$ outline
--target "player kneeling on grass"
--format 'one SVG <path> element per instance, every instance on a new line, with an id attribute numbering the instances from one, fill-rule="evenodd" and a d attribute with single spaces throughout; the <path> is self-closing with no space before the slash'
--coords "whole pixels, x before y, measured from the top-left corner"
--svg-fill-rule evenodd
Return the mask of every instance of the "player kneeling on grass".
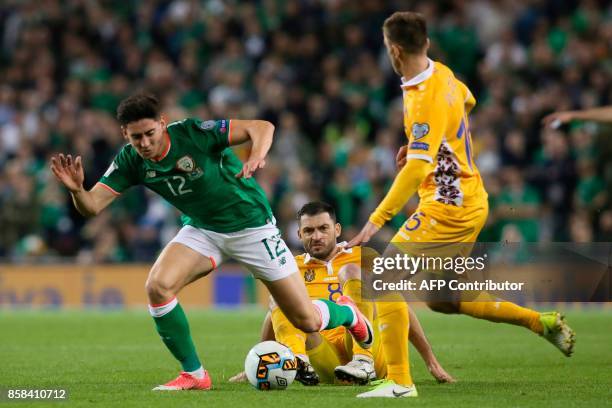
<path id="1" fill-rule="evenodd" d="M 410 373 L 408 354 L 408 337 L 410 322 L 410 340 L 421 354 L 432 374 L 439 382 L 450 382 L 454 381 L 438 363 L 415 315 L 410 312 L 406 303 L 401 301 L 371 302 L 361 299 L 361 247 L 347 249 L 344 243 L 336 243 L 341 231 L 341 225 L 336 222 L 335 211 L 330 205 L 319 202 L 305 204 L 298 214 L 299 229 L 298 234 L 307 253 L 295 257 L 311 299 L 327 298 L 340 303 L 348 302 L 358 307 L 365 316 L 374 320 L 375 340 L 371 349 L 365 349 L 353 342 L 344 327 L 307 334 L 295 327 L 274 304 L 265 319 L 262 330 L 262 340 L 274 339 L 290 347 L 300 360 L 296 379 L 306 385 L 315 385 L 320 381 L 331 384 L 335 381 L 364 384 L 378 377 L 397 383 L 396 396 L 417 396 Z M 239 374 L 230 380 L 240 381 L 245 375 Z"/>
<path id="2" fill-rule="evenodd" d="M 239 262 L 265 284 L 278 305 L 293 324 L 308 333 L 345 325 L 355 340 L 366 349 L 373 343 L 373 331 L 368 321 L 348 300 L 342 305 L 326 299 L 311 302 L 294 260 L 282 239 L 263 191 L 252 177 L 254 172 L 265 165 L 265 158 L 273 139 L 274 126 L 269 122 L 257 120 L 210 120 L 186 119 L 168 124 L 160 111 L 158 100 L 154 96 L 141 94 L 129 97 L 120 103 L 117 113 L 123 135 L 127 142 L 98 183 L 89 191 L 83 187 L 84 175 L 81 157 L 59 154 L 51 158 L 51 169 L 57 179 L 69 190 L 76 208 L 84 216 L 95 216 L 129 187 L 141 184 L 157 193 L 183 213 L 183 227 L 172 241 L 165 247 L 152 267 L 145 285 L 151 314 L 162 341 L 181 365 L 183 372 L 175 379 L 154 389 L 157 390 L 210 389 L 212 382 L 196 352 L 186 316 L 176 297 L 182 288 L 209 273 L 229 257 Z M 250 156 L 243 164 L 229 146 L 252 141 Z"/>

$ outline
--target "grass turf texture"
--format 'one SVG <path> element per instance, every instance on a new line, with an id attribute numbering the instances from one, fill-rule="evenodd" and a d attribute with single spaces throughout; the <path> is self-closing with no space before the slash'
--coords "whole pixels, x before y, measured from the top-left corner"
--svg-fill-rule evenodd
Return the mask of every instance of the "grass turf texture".
<path id="1" fill-rule="evenodd" d="M 196 344 L 206 367 L 212 375 L 215 390 L 207 392 L 151 392 L 151 387 L 176 377 L 179 368 L 158 338 L 150 317 L 142 312 L 0 312 L 0 388 L 66 388 L 70 392 L 68 401 L 60 406 L 83 406 L 97 403 L 101 406 L 193 407 L 240 406 L 248 404 L 261 407 L 307 407 L 414 406 L 538 406 L 604 406 L 612 401 L 612 314 L 609 310 L 573 311 L 567 313 L 568 320 L 577 333 L 576 355 L 568 359 L 544 340 L 522 328 L 485 322 L 462 316 L 446 316 L 423 310 L 417 311 L 441 362 L 459 382 L 455 384 L 438 385 L 427 372 L 415 350 L 411 349 L 412 372 L 420 395 L 417 399 L 390 400 L 386 399 L 357 400 L 354 395 L 367 389 L 363 387 L 330 386 L 306 387 L 296 382 L 286 391 L 259 392 L 246 384 L 231 384 L 226 379 L 242 369 L 245 354 L 257 341 L 263 312 L 242 310 L 228 311 L 187 311 Z M 14 406 L 58 406 L 54 402 L 18 402 Z M 0 408 L 9 404 L 0 400 Z"/>

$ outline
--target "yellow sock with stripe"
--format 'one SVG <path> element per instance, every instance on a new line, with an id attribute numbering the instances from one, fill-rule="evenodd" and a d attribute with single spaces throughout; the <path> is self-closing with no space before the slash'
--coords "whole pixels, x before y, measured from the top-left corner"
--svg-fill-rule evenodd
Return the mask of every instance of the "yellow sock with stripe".
<path id="1" fill-rule="evenodd" d="M 350 297 L 355 303 L 363 315 L 371 322 L 373 322 L 374 306 L 373 302 L 369 301 L 364 301 L 361 296 L 362 283 L 360 279 L 350 279 L 345 281 L 342 287 L 343 294 Z M 371 350 L 360 347 L 358 343 L 354 341 L 352 349 L 353 355 L 357 354 L 366 356 L 373 360 L 373 356 Z"/>
<path id="2" fill-rule="evenodd" d="M 543 334 L 543 327 L 540 321 L 540 313 L 531 309 L 520 306 L 510 302 L 502 301 L 477 301 L 473 302 L 459 302 L 459 313 L 471 316 L 476 318 L 483 319 L 494 322 L 502 322 L 525 327 L 538 334 Z"/>
<path id="3" fill-rule="evenodd" d="M 413 382 L 410 371 L 408 340 L 409 328 L 409 317 L 408 306 L 401 297 L 397 296 L 397 300 L 392 302 L 388 301 L 376 303 L 377 315 L 380 331 L 380 339 L 387 364 L 387 378 L 405 386 L 411 386 Z M 385 300 L 389 300 L 388 296 Z"/>
<path id="4" fill-rule="evenodd" d="M 271 313 L 271 319 L 275 335 L 277 341 L 285 345 L 291 349 L 295 355 L 306 355 L 305 343 L 306 339 L 306 334 L 294 326 L 287 318 L 279 308 L 274 308 Z"/>

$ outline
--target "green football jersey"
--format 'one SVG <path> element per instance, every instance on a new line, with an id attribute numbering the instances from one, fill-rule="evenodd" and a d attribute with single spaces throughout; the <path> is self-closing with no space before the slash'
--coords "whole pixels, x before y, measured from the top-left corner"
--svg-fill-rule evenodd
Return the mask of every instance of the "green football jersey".
<path id="1" fill-rule="evenodd" d="M 160 195 L 183 213 L 182 218 L 183 224 L 223 233 L 239 231 L 245 228 L 262 226 L 273 219 L 271 210 L 264 192 L 254 179 L 234 178 L 242 170 L 242 163 L 229 146 L 230 120 L 204 121 L 193 119 L 185 119 L 181 121 L 170 123 L 167 128 L 170 141 L 170 147 L 166 155 L 158 161 L 143 159 L 129 143 L 123 147 L 99 182 L 119 193 L 134 185 L 142 184 Z"/>

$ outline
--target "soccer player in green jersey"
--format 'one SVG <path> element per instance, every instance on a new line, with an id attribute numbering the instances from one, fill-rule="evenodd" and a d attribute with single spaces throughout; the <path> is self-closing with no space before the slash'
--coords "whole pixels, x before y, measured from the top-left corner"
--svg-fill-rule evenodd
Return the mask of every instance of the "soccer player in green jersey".
<path id="1" fill-rule="evenodd" d="M 355 340 L 367 349 L 373 342 L 373 332 L 370 324 L 349 299 L 343 304 L 336 304 L 326 299 L 310 300 L 296 263 L 281 236 L 264 193 L 252 177 L 254 172 L 265 165 L 265 157 L 272 143 L 274 127 L 270 122 L 258 120 L 210 120 L 186 119 L 168 124 L 161 113 L 158 100 L 151 95 L 137 94 L 122 101 L 116 111 L 123 135 L 127 142 L 96 185 L 89 192 L 83 188 L 84 175 L 81 157 L 59 154 L 51 157 L 51 169 L 57 179 L 69 190 L 76 208 L 83 216 L 94 216 L 104 209 L 119 195 L 131 186 L 141 184 L 157 193 L 182 212 L 183 227 L 176 236 L 163 250 L 151 269 L 145 286 L 149 301 L 149 309 L 163 342 L 183 368 L 178 378 L 153 389 L 160 390 L 209 389 L 212 383 L 197 354 L 191 337 L 187 318 L 176 297 L 183 287 L 209 273 L 229 257 L 238 261 L 265 284 L 278 305 L 294 326 L 308 333 L 328 329 L 342 325 L 348 327 Z M 247 162 L 242 163 L 229 147 L 248 141 L 253 142 Z"/>

